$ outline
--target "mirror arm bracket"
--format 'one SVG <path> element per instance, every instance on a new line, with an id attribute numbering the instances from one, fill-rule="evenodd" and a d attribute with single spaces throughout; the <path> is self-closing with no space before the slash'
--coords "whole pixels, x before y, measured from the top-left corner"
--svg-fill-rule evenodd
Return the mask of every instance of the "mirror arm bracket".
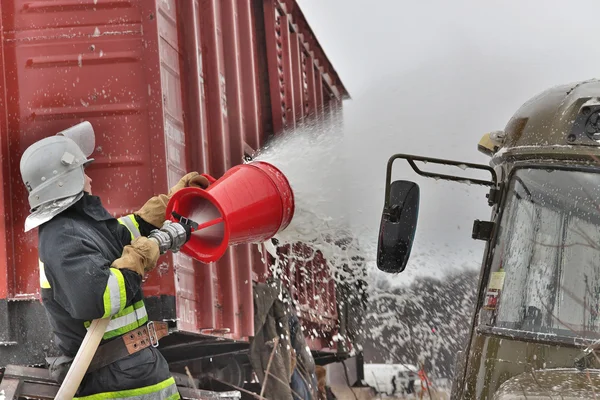
<path id="1" fill-rule="evenodd" d="M 500 202 L 502 193 L 502 187 L 497 187 L 499 188 L 491 188 L 489 192 L 486 196 L 488 200 L 488 204 L 491 208 L 492 207 Z"/>
<path id="2" fill-rule="evenodd" d="M 394 161 L 398 159 L 402 159 L 406 160 L 414 171 L 421 176 L 449 181 L 460 182 L 486 186 L 493 188 L 497 188 L 497 178 L 495 170 L 489 166 L 485 165 L 442 159 L 403 154 L 396 154 L 389 159 L 387 165 L 385 192 L 385 203 L 384 208 L 389 208 L 390 200 L 390 188 L 392 177 L 392 169 Z M 460 167 L 462 169 L 472 169 L 489 172 L 492 178 L 490 181 L 437 173 L 424 171 L 417 166 L 415 162 L 419 162 Z"/>
<path id="3" fill-rule="evenodd" d="M 390 222 L 397 222 L 399 221 L 402 208 L 402 206 L 394 205 L 392 205 L 392 206 L 385 209 L 382 215 L 389 216 L 390 220 Z"/>
<path id="4" fill-rule="evenodd" d="M 485 221 L 475 220 L 473 225 L 472 238 L 476 240 L 482 240 L 487 241 L 491 240 L 492 235 L 494 230 L 495 223 L 490 221 Z"/>

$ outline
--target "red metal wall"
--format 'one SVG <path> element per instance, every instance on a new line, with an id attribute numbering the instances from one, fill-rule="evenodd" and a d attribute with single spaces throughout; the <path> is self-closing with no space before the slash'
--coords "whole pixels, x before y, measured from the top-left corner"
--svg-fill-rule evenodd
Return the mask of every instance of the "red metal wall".
<path id="1" fill-rule="evenodd" d="M 0 85 L 0 145 L 1 149 L 0 256 L 0 298 L 35 299 L 39 293 L 36 234 L 22 232 L 27 210 L 27 195 L 20 178 L 19 163 L 22 153 L 31 143 L 83 120 L 91 121 L 97 137 L 96 160 L 90 170 L 95 194 L 100 196 L 108 210 L 118 216 L 136 210 L 150 197 L 171 187 L 186 171 L 197 170 L 218 177 L 264 143 L 268 136 L 296 126 L 308 117 L 327 121 L 328 115 L 338 112 L 346 92 L 294 1 L 262 0 L 0 0 L 0 9 L 3 34 Z M 258 246 L 237 246 L 216 264 L 204 265 L 180 254 L 164 258 L 145 283 L 145 296 L 175 295 L 180 330 L 241 339 L 253 334 L 252 281 L 264 280 L 268 273 Z M 289 273 L 293 295 L 302 303 L 303 319 L 317 327 L 332 331 L 336 315 L 334 287 L 322 260 L 315 260 L 306 268 L 311 274 Z M 327 338 L 323 337 L 311 343 L 316 349 L 326 346 Z"/>

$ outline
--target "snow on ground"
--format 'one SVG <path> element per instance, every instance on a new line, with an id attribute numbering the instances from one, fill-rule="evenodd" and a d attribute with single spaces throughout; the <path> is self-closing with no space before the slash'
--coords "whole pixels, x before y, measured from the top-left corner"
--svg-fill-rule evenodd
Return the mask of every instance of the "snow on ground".
<path id="1" fill-rule="evenodd" d="M 420 386 L 420 379 L 418 379 L 418 369 L 415 365 L 401 364 L 373 364 L 364 364 L 365 380 L 368 385 L 373 387 L 380 393 L 386 393 L 391 394 L 393 391 L 392 379 L 396 375 L 396 384 L 398 389 L 402 386 L 408 385 L 409 371 L 412 371 L 415 379 L 415 386 Z"/>
<path id="2" fill-rule="evenodd" d="M 339 385 L 334 385 L 330 387 L 339 400 L 399 400 L 420 399 L 420 392 L 409 395 L 405 395 L 399 394 L 394 396 L 390 396 L 386 394 L 376 393 L 371 389 L 367 388 L 351 388 L 347 386 Z M 432 389 L 430 398 L 429 393 L 424 393 L 422 399 L 441 400 L 447 400 L 451 397 L 448 391 Z"/>

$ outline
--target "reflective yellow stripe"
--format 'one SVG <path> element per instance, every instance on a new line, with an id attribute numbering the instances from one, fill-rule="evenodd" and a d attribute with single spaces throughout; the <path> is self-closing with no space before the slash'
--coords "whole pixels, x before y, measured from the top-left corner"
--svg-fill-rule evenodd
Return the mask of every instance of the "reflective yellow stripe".
<path id="1" fill-rule="evenodd" d="M 115 268 L 110 268 L 110 273 L 106 287 L 103 295 L 104 309 L 104 314 L 102 318 L 106 318 L 119 313 L 125 308 L 126 302 L 126 294 L 124 278 L 120 270 Z"/>
<path id="2" fill-rule="evenodd" d="M 121 399 L 128 399 L 149 400 L 160 398 L 162 399 L 175 400 L 181 398 L 178 392 L 174 378 L 170 377 L 164 381 L 157 384 L 136 389 L 118 391 L 101 393 L 83 397 L 74 398 L 74 399 L 85 400 Z"/>
<path id="3" fill-rule="evenodd" d="M 39 261 L 39 267 L 40 283 L 40 287 L 43 289 L 49 289 L 52 287 L 47 279 L 45 272 L 44 264 L 40 259 Z"/>
<path id="4" fill-rule="evenodd" d="M 143 325 L 148 321 L 147 311 L 143 301 L 139 301 L 126 309 L 127 311 L 113 317 L 109 324 L 103 337 L 103 339 L 108 339 L 122 335 Z"/>
<path id="5" fill-rule="evenodd" d="M 141 300 L 125 308 L 120 312 L 112 316 L 111 319 L 114 319 L 131 313 L 135 310 L 137 310 L 141 308 L 145 308 L 145 306 L 143 300 Z M 86 329 L 91 325 L 91 321 L 88 321 L 84 322 Z"/>
<path id="6" fill-rule="evenodd" d="M 111 273 L 115 275 L 117 277 L 119 288 L 119 300 L 120 298 L 119 310 L 117 314 L 122 311 L 125 307 L 127 302 L 127 297 L 124 278 L 121 271 L 119 269 L 115 268 L 110 268 Z"/>
<path id="7" fill-rule="evenodd" d="M 103 339 L 107 340 L 127 333 L 144 325 L 149 320 L 143 300 L 141 300 L 125 308 L 120 312 L 112 316 L 106 331 L 103 336 Z M 83 324 L 87 330 L 90 326 L 92 321 L 87 321 Z"/>
<path id="8" fill-rule="evenodd" d="M 126 315 L 133 312 L 135 310 L 142 309 L 140 308 L 145 308 L 144 302 L 145 301 L 141 300 L 125 308 L 120 312 L 114 315 L 112 318 L 113 319 Z"/>
<path id="9" fill-rule="evenodd" d="M 103 335 L 103 339 L 107 340 L 115 337 L 123 335 L 127 333 L 144 325 L 148 321 L 148 317 L 147 315 L 131 323 L 120 328 L 115 329 L 107 332 Z"/>
<path id="10" fill-rule="evenodd" d="M 136 219 L 135 218 L 134 214 L 130 214 L 130 215 L 125 216 L 118 219 L 118 222 L 126 227 L 129 231 L 131 235 L 131 240 L 141 236 L 141 234 L 139 230 L 139 225 Z"/>

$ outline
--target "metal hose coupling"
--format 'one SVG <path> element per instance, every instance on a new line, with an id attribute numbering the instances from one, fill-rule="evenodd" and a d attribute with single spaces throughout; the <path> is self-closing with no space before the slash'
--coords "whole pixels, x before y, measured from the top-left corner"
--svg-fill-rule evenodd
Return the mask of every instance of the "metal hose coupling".
<path id="1" fill-rule="evenodd" d="M 191 235 L 191 230 L 189 226 L 176 222 L 172 222 L 167 220 L 161 228 L 153 230 L 149 235 L 148 238 L 156 241 L 159 245 L 160 255 L 164 254 L 168 251 L 174 252 L 178 252 L 183 245 L 188 241 Z"/>

